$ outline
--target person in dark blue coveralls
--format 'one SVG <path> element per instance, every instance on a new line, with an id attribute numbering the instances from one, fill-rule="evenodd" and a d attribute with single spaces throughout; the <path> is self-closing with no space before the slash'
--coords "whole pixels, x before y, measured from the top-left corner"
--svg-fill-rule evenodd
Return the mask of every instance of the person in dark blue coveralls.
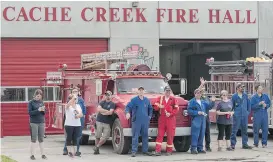
<path id="1" fill-rule="evenodd" d="M 211 141 L 210 134 L 210 120 L 209 115 L 208 115 L 206 119 L 206 123 L 205 138 L 205 145 L 206 151 L 211 152 L 211 149 L 210 145 Z M 205 89 L 204 86 L 201 90 L 201 99 L 208 103 L 209 105 L 210 106 L 206 109 L 205 113 L 208 114 L 209 114 L 209 109 L 210 111 L 215 105 L 215 97 L 209 98 L 205 93 Z"/>
<path id="2" fill-rule="evenodd" d="M 191 137 L 192 135 L 191 142 L 191 154 L 206 153 L 203 148 L 203 142 L 205 133 L 206 125 L 206 115 L 207 117 L 206 111 L 209 107 L 210 106 L 209 103 L 204 100 L 201 99 L 201 93 L 200 89 L 196 89 L 194 92 L 195 98 L 194 98 L 189 101 L 188 108 L 188 112 L 191 117 L 192 121 L 191 122 Z"/>
<path id="3" fill-rule="evenodd" d="M 76 156 L 80 156 L 81 154 L 81 152 L 79 150 L 80 146 L 80 142 L 82 135 L 82 131 L 84 127 L 85 122 L 86 108 L 85 103 L 83 99 L 80 95 L 79 89 L 78 87 L 74 87 L 72 90 L 72 94 L 77 95 L 78 97 L 78 103 L 76 104 L 79 104 L 82 110 L 83 116 L 82 118 L 81 116 L 81 127 L 82 125 L 80 132 L 77 142 L 77 147 Z M 63 151 L 63 155 L 68 155 L 67 146 L 65 141 L 65 145 Z"/>
<path id="4" fill-rule="evenodd" d="M 254 146 L 257 147 L 258 147 L 259 141 L 259 130 L 262 129 L 262 146 L 264 149 L 267 145 L 268 133 L 268 113 L 267 111 L 269 107 L 270 109 L 271 104 L 268 95 L 263 93 L 263 88 L 261 85 L 257 85 L 255 88 L 255 89 L 257 93 L 252 96 L 251 101 L 251 106 L 253 113 L 253 120 L 254 142 Z"/>
<path id="5" fill-rule="evenodd" d="M 127 120 L 129 120 L 132 114 L 132 120 L 131 118 L 132 124 L 132 157 L 135 157 L 137 152 L 138 146 L 138 141 L 140 134 L 142 138 L 142 151 L 144 155 L 146 155 L 151 156 L 152 154 L 148 152 L 148 132 L 150 120 L 152 116 L 153 110 L 153 108 L 148 98 L 144 96 L 144 88 L 139 86 L 138 91 L 138 96 L 135 97 L 131 99 L 131 100 L 127 105 L 125 111 Z"/>
<path id="6" fill-rule="evenodd" d="M 237 93 L 233 94 L 232 98 L 232 102 L 234 111 L 233 120 L 233 124 L 231 138 L 231 147 L 234 151 L 237 140 L 235 139 L 239 128 L 241 128 L 242 140 L 243 149 L 252 149 L 252 147 L 248 145 L 248 135 L 247 131 L 248 127 L 248 117 L 251 111 L 251 108 L 250 101 L 247 94 L 245 93 L 244 92 L 244 84 L 243 86 L 240 82 L 236 87 Z"/>

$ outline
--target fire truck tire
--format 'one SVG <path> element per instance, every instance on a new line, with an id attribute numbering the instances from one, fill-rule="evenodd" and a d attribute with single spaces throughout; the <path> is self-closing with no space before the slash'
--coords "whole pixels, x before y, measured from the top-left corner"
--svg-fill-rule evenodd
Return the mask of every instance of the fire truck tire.
<path id="1" fill-rule="evenodd" d="M 174 146 L 177 152 L 186 152 L 190 149 L 191 141 L 191 137 L 189 136 L 176 136 L 174 139 Z"/>
<path id="2" fill-rule="evenodd" d="M 120 122 L 119 118 L 116 118 L 113 124 L 112 131 L 112 143 L 114 150 L 117 154 L 128 154 L 130 145 L 130 142 L 129 137 L 125 137 L 123 134 L 123 129 Z"/>
<path id="3" fill-rule="evenodd" d="M 80 143 L 82 145 L 88 145 L 89 139 L 89 135 L 83 134 L 82 133 L 82 137 Z"/>

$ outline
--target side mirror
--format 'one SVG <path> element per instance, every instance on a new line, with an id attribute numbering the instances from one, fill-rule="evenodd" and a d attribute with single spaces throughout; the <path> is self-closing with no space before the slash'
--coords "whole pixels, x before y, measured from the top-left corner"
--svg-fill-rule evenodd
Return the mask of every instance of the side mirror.
<path id="1" fill-rule="evenodd" d="M 186 95 L 187 93 L 187 80 L 183 78 L 183 79 L 180 80 L 180 89 L 181 95 Z"/>
<path id="2" fill-rule="evenodd" d="M 99 79 L 97 79 L 96 82 L 96 95 L 99 96 L 102 94 L 102 81 Z"/>

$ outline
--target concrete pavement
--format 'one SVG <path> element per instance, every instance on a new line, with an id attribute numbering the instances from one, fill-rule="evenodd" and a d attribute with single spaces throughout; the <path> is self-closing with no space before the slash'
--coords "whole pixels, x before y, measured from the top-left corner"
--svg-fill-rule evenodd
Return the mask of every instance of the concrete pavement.
<path id="1" fill-rule="evenodd" d="M 258 162 L 256 161 L 273 162 L 273 136 L 269 136 L 268 148 L 256 148 L 252 150 L 245 150 L 241 149 L 241 137 L 238 138 L 238 142 L 235 152 L 229 152 L 225 151 L 219 152 L 217 150 L 217 132 L 214 130 L 212 130 L 212 147 L 213 151 L 204 155 L 191 155 L 189 152 L 185 153 L 175 153 L 171 156 L 150 157 L 139 155 L 137 157 L 133 158 L 128 155 L 118 155 L 113 152 L 112 146 L 110 142 L 106 145 L 102 147 L 100 151 L 102 153 L 99 155 L 93 155 L 93 145 L 81 146 L 82 157 L 76 157 L 72 159 L 67 156 L 62 155 L 63 144 L 64 142 L 64 137 L 61 135 L 49 135 L 45 140 L 45 151 L 48 158 L 51 162 L 74 161 L 88 162 L 92 161 L 107 162 L 130 162 L 128 161 L 137 162 L 162 162 L 195 161 L 245 161 Z M 5 137 L 2 139 L 1 150 L 2 154 L 6 155 L 11 157 L 19 162 L 30 162 L 29 155 L 29 145 L 30 137 L 23 136 L 19 137 Z M 38 162 L 43 161 L 41 158 L 39 150 L 38 144 L 37 142 L 36 158 Z M 150 151 L 153 151 L 155 147 L 155 143 L 150 143 Z M 250 133 L 249 145 L 253 145 L 253 139 Z M 165 148 L 165 145 L 162 147 Z"/>

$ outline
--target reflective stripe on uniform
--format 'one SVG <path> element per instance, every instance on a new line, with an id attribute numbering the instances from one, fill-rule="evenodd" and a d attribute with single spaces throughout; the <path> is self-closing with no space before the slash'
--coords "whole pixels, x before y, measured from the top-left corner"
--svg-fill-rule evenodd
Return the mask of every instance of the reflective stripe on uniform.
<path id="1" fill-rule="evenodd" d="M 166 147 L 173 147 L 173 145 L 168 145 L 167 143 Z"/>
<path id="2" fill-rule="evenodd" d="M 158 145 L 162 145 L 162 143 L 158 142 L 155 143 Z"/>

